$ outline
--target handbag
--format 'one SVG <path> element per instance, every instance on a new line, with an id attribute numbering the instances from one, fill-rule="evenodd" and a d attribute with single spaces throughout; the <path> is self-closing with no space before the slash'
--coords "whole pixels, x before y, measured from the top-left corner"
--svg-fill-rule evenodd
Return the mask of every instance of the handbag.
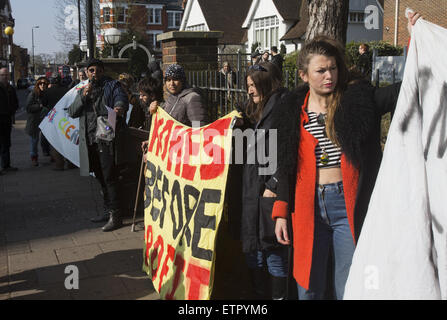
<path id="1" fill-rule="evenodd" d="M 95 135 L 98 141 L 102 141 L 109 142 L 113 141 L 115 137 L 115 132 L 112 127 L 108 122 L 108 117 L 104 116 L 98 116 L 97 119 L 97 126 Z"/>
<path id="2" fill-rule="evenodd" d="M 105 142 L 111 142 L 114 140 L 115 136 L 115 132 L 111 125 L 109 124 L 108 120 L 108 116 L 99 116 L 96 110 L 96 106 L 100 104 L 102 100 L 103 102 L 103 97 L 98 101 L 98 102 L 94 104 L 93 109 L 97 118 L 97 125 L 96 129 L 95 136 L 98 142 L 102 141 Z M 103 91 L 102 89 L 101 92 L 101 96 L 103 96 Z"/>

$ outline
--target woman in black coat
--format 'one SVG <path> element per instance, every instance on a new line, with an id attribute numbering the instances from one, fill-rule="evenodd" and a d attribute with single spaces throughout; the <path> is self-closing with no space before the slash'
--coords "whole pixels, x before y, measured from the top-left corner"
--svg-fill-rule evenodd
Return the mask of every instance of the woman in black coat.
<path id="1" fill-rule="evenodd" d="M 271 214 L 276 195 L 276 144 L 276 130 L 272 130 L 272 116 L 280 103 L 288 94 L 287 89 L 281 87 L 281 76 L 278 69 L 269 62 L 264 62 L 250 68 L 246 79 L 249 101 L 245 111 L 245 124 L 250 127 L 243 131 L 243 136 L 247 138 L 247 155 L 243 170 L 241 234 L 242 248 L 246 256 L 247 263 L 251 272 L 255 293 L 260 298 L 284 299 L 286 295 L 286 283 L 288 271 L 288 254 L 287 249 L 279 244 L 276 240 L 274 232 L 274 222 L 271 218 Z M 266 279 L 265 267 L 267 266 L 270 279 Z M 270 281 L 271 290 L 268 289 Z"/>
<path id="2" fill-rule="evenodd" d="M 37 80 L 32 92 L 28 96 L 27 100 L 26 109 L 28 116 L 25 130 L 27 134 L 31 136 L 30 154 L 33 167 L 34 166 L 38 166 L 38 147 L 39 137 L 40 131 L 39 126 L 41 122 L 46 115 L 48 102 L 46 97 L 44 93 L 48 86 L 48 81 L 45 77 L 41 77 Z M 46 150 L 43 151 L 46 153 Z"/>

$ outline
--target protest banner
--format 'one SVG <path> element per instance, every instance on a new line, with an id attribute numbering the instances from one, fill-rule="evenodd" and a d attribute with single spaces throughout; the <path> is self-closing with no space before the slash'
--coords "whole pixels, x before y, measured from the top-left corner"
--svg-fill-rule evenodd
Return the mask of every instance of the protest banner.
<path id="1" fill-rule="evenodd" d="M 447 227 L 447 218 L 445 200 L 447 185 L 447 98 L 447 64 L 444 54 L 447 50 L 447 29 L 441 27 L 420 18 L 412 29 L 411 41 L 398 101 L 389 132 L 380 169 L 353 259 L 346 285 L 344 299 L 356 300 L 387 299 L 398 300 L 447 299 L 447 235 L 445 231 Z"/>
<path id="2" fill-rule="evenodd" d="M 183 125 L 168 115 L 163 109 L 159 108 L 152 120 L 151 133 L 149 139 L 145 177 L 144 205 L 145 209 L 145 244 L 143 270 L 148 274 L 162 299 L 173 300 L 208 300 L 212 292 L 215 256 L 214 251 L 217 234 L 223 211 L 226 185 L 232 140 L 232 122 L 237 113 L 236 111 L 204 127 L 196 128 Z"/>
<path id="3" fill-rule="evenodd" d="M 72 163 L 79 167 L 80 166 L 79 153 L 79 118 L 74 119 L 68 116 L 66 109 L 72 104 L 75 99 L 77 92 L 86 86 L 88 82 L 84 81 L 79 84 L 67 92 L 47 115 L 43 120 L 39 126 L 43 135 L 44 135 L 50 144 L 61 154 Z"/>

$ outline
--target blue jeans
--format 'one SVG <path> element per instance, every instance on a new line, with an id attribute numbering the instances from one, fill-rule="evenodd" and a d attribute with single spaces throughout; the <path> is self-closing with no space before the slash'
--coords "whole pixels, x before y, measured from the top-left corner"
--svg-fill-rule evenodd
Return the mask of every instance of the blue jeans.
<path id="1" fill-rule="evenodd" d="M 38 155 L 38 148 L 39 138 L 39 134 L 31 136 L 30 153 L 31 157 L 37 157 Z"/>
<path id="2" fill-rule="evenodd" d="M 342 182 L 323 185 L 317 185 L 315 200 L 315 214 L 314 237 L 312 263 L 310 278 L 309 291 L 298 285 L 298 295 L 300 300 L 318 300 L 326 298 L 326 288 L 333 290 L 332 296 L 339 300 L 343 298 L 345 286 L 349 272 L 355 247 L 347 216 Z M 328 283 L 328 266 L 332 272 L 332 277 L 333 283 Z M 331 265 L 328 264 L 330 260 Z"/>
<path id="3" fill-rule="evenodd" d="M 247 264 L 250 269 L 261 268 L 267 265 L 270 274 L 275 277 L 287 277 L 288 273 L 288 247 L 283 247 L 285 248 L 280 248 L 262 251 L 253 251 L 246 254 L 246 258 Z"/>

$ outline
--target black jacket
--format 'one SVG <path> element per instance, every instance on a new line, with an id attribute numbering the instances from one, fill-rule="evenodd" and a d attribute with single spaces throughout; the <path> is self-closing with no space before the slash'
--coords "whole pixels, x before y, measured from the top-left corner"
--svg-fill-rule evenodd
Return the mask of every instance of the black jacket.
<path id="1" fill-rule="evenodd" d="M 275 64 L 279 69 L 282 73 L 283 66 L 283 62 L 284 60 L 280 54 L 276 54 L 275 56 L 272 56 L 271 63 Z"/>
<path id="2" fill-rule="evenodd" d="M 26 109 L 28 116 L 25 130 L 28 135 L 33 136 L 37 135 L 40 131 L 39 126 L 41 122 L 47 113 L 46 110 L 48 110 L 47 105 L 48 107 L 48 101 L 46 96 L 43 92 L 40 96 L 35 94 L 34 91 L 31 91 L 28 96 L 26 105 Z"/>
<path id="3" fill-rule="evenodd" d="M 6 87 L 0 84 L 0 116 L 13 116 L 17 110 L 18 108 L 18 100 L 15 89 L 12 86 L 8 85 Z"/>
<path id="4" fill-rule="evenodd" d="M 281 102 L 289 93 L 287 89 L 282 88 L 272 95 L 264 107 L 263 114 L 261 120 L 243 133 L 247 136 L 248 147 L 244 167 L 243 165 L 241 236 L 243 251 L 248 252 L 258 250 L 270 249 L 280 245 L 277 243 L 274 231 L 275 226 L 271 216 L 274 200 L 277 198 L 264 198 L 263 194 L 266 188 L 276 193 L 277 186 L 275 172 L 276 174 L 277 162 L 273 163 L 276 156 L 276 150 L 269 150 L 271 135 L 270 129 L 274 129 L 273 122 L 273 115 Z M 262 154 L 266 154 L 267 158 L 263 159 L 259 157 L 259 147 Z M 255 159 L 254 163 L 250 160 L 250 156 Z M 271 168 L 262 173 L 262 169 L 266 169 Z M 277 145 L 272 140 L 274 148 Z M 273 160 L 267 163 L 266 160 Z M 251 139 L 256 139 L 256 143 Z"/>
<path id="5" fill-rule="evenodd" d="M 394 111 L 399 93 L 401 83 L 382 88 L 375 88 L 365 81 L 348 86 L 342 98 L 341 105 L 337 110 L 334 120 L 336 133 L 342 150 L 348 161 L 359 170 L 359 178 L 354 212 L 355 234 L 357 241 L 367 210 L 371 194 L 375 184 L 382 157 L 382 151 L 380 141 L 380 134 L 381 118 L 385 113 Z M 279 112 L 275 112 L 274 126 L 278 128 L 279 145 L 278 150 L 279 158 L 278 185 L 277 200 L 286 201 L 289 205 L 289 210 L 293 210 L 297 175 L 298 149 L 300 137 L 301 109 L 309 88 L 301 85 L 292 95 L 288 97 L 289 101 L 280 104 Z"/>

